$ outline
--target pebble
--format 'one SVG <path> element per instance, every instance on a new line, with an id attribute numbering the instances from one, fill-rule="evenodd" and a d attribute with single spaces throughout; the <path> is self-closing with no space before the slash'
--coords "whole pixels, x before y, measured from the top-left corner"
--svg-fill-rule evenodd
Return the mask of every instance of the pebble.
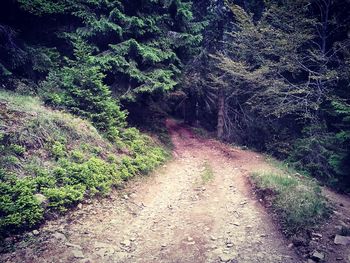
<path id="1" fill-rule="evenodd" d="M 37 236 L 38 234 L 39 236 L 39 231 L 38 230 L 34 230 L 32 231 L 33 235 Z"/>
<path id="2" fill-rule="evenodd" d="M 312 255 L 312 259 L 316 260 L 317 261 L 323 261 L 325 258 L 325 254 L 321 252 L 317 251 L 314 251 Z"/>
<path id="3" fill-rule="evenodd" d="M 230 254 L 221 254 L 219 257 L 220 261 L 223 262 L 230 262 L 234 260 L 235 258 L 236 257 Z"/>
<path id="4" fill-rule="evenodd" d="M 75 258 L 84 258 L 83 252 L 80 250 L 73 250 L 72 253 Z"/>
<path id="5" fill-rule="evenodd" d="M 57 239 L 58 240 L 65 241 L 66 239 L 65 235 L 61 233 L 57 232 L 56 231 L 53 235 L 53 237 Z"/>
<path id="6" fill-rule="evenodd" d="M 120 244 L 124 246 L 129 247 L 131 244 L 130 240 L 126 239 L 125 240 L 120 242 Z"/>
<path id="7" fill-rule="evenodd" d="M 65 245 L 69 247 L 73 247 L 80 250 L 83 248 L 79 245 L 78 245 L 71 243 L 67 242 Z"/>
<path id="8" fill-rule="evenodd" d="M 322 234 L 318 233 L 314 233 L 314 232 L 311 234 L 313 237 L 322 238 Z"/>
<path id="9" fill-rule="evenodd" d="M 214 236 L 210 236 L 210 238 L 213 242 L 214 241 L 218 239 Z"/>
<path id="10" fill-rule="evenodd" d="M 188 242 L 192 242 L 193 240 L 193 238 L 189 236 L 187 239 Z"/>
<path id="11" fill-rule="evenodd" d="M 346 245 L 350 244 L 350 237 L 346 236 L 338 235 L 336 235 L 334 240 L 334 244 L 339 245 Z"/>

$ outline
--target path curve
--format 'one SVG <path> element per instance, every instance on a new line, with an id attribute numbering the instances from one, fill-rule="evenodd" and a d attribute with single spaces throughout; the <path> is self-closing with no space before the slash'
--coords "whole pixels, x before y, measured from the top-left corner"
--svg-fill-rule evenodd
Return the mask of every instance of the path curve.
<path id="1" fill-rule="evenodd" d="M 301 262 L 298 257 L 275 226 L 259 202 L 253 198 L 245 176 L 251 171 L 268 167 L 262 155 L 229 147 L 214 140 L 196 138 L 190 130 L 172 120 L 166 120 L 174 145 L 174 159 L 149 176 L 135 179 L 128 183 L 123 191 L 116 191 L 108 198 L 85 203 L 67 216 L 48 222 L 40 229 L 40 233 L 16 251 L 2 256 L 3 262 L 76 262 L 85 263 L 90 262 L 157 263 L 161 262 L 202 263 L 226 262 L 293 263 Z"/>

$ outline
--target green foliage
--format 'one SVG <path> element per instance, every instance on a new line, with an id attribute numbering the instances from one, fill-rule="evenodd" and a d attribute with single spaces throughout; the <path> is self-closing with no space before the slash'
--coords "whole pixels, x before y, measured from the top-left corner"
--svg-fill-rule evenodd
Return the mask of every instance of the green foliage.
<path id="1" fill-rule="evenodd" d="M 86 53 L 89 49 L 84 42 L 77 38 L 75 45 L 75 51 L 76 61 L 69 61 L 69 65 L 55 72 L 50 73 L 48 80 L 44 84 L 44 88 L 48 90 L 46 101 L 56 106 L 63 106 L 73 113 L 87 118 L 93 122 L 98 129 L 104 132 L 111 138 L 118 136 L 118 129 L 125 126 L 126 113 L 122 111 L 116 101 L 112 98 L 111 93 L 107 86 L 103 84 L 103 79 L 104 75 L 100 72 L 100 67 L 94 65 L 93 60 L 90 53 Z M 54 92 L 51 94 L 52 87 L 56 87 Z"/>
<path id="2" fill-rule="evenodd" d="M 82 185 L 66 185 L 62 187 L 48 188 L 43 189 L 43 193 L 49 200 L 49 207 L 53 208 L 57 208 L 60 211 L 66 211 L 66 206 L 71 205 L 80 201 L 83 199 L 85 191 L 85 187 Z"/>
<path id="3" fill-rule="evenodd" d="M 348 33 L 350 26 L 345 10 L 350 8 L 349 3 L 342 2 L 310 0 L 262 1 L 248 0 L 250 1 L 227 1 L 225 6 L 216 1 L 206 3 L 207 10 L 213 11 L 207 16 L 209 23 L 204 34 L 206 46 L 202 54 L 186 72 L 184 84 L 186 93 L 186 118 L 190 121 L 197 119 L 212 129 L 219 128 L 222 139 L 270 153 L 281 159 L 287 159 L 317 178 L 343 189 L 349 189 L 350 154 L 349 127 L 349 48 Z M 343 28 L 335 26 L 341 24 Z"/>
<path id="4" fill-rule="evenodd" d="M 57 159 L 58 159 L 65 156 L 66 152 L 65 146 L 62 143 L 58 142 L 54 142 L 52 146 L 51 147 L 51 152 L 53 157 Z"/>
<path id="5" fill-rule="evenodd" d="M 286 173 L 269 172 L 257 172 L 252 175 L 252 181 L 264 198 L 268 199 L 272 199 L 272 205 L 281 220 L 284 230 L 290 235 L 307 231 L 311 229 L 328 217 L 329 211 L 325 198 L 322 196 L 320 187 L 313 181 L 304 177 L 299 177 Z"/>
<path id="6" fill-rule="evenodd" d="M 18 179 L 14 176 L 7 175 L 0 177 L 0 235 L 11 229 L 31 227 L 43 218 L 43 210 L 40 206 L 34 195 L 36 186 L 34 181 L 28 178 L 22 179 Z"/>
<path id="7" fill-rule="evenodd" d="M 123 181 L 140 174 L 146 174 L 162 163 L 168 156 L 166 152 L 150 138 L 134 128 L 125 129 L 120 127 L 118 134 L 113 136 L 113 140 L 105 140 L 89 122 L 76 118 L 69 114 L 53 110 L 42 106 L 39 100 L 6 92 L 0 92 L 0 100 L 6 102 L 6 106 L 1 106 L 2 115 L 0 119 L 5 125 L 0 127 L 0 161 L 1 165 L 0 174 L 0 235 L 4 235 L 31 227 L 41 222 L 45 215 L 58 211 L 63 212 L 88 196 L 101 195 L 107 195 L 113 187 L 120 185 Z M 46 200 L 41 202 L 37 195 Z M 13 116 L 17 117 L 14 123 Z M 2 129 L 7 126 L 11 129 Z"/>

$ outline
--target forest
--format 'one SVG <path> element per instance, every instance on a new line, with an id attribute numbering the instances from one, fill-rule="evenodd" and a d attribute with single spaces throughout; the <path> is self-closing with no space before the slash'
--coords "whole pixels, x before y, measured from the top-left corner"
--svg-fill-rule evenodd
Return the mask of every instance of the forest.
<path id="1" fill-rule="evenodd" d="M 305 176 L 311 181 L 345 195 L 350 192 L 350 0 L 6 0 L 0 2 L 0 236 L 7 236 L 31 229 L 47 219 L 56 218 L 87 198 L 95 196 L 107 196 L 112 189 L 140 174 L 148 174 L 171 159 L 172 152 L 177 146 L 169 133 L 168 119 L 173 118 L 200 133 L 205 134 L 225 144 L 255 151 L 274 158 L 293 171 L 292 176 Z M 291 221 L 285 217 L 291 232 L 300 230 L 301 221 Z M 314 205 L 317 216 L 321 217 L 323 207 Z M 205 163 L 204 168 L 209 179 L 212 172 Z"/>

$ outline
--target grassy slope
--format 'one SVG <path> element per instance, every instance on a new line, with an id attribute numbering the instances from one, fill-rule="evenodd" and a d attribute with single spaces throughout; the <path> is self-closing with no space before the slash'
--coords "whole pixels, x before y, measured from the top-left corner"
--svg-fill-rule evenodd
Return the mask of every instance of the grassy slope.
<path id="1" fill-rule="evenodd" d="M 302 235 L 316 227 L 325 219 L 329 216 L 329 208 L 327 204 L 327 200 L 322 196 L 320 187 L 317 182 L 313 179 L 302 175 L 278 161 L 272 160 L 271 163 L 274 169 L 254 172 L 251 176 L 251 180 L 261 198 L 265 200 L 266 204 L 272 208 L 280 222 L 283 229 L 287 235 Z"/>
<path id="2" fill-rule="evenodd" d="M 146 174 L 166 159 L 168 155 L 164 149 L 154 140 L 132 128 L 122 130 L 119 137 L 112 143 L 104 138 L 89 122 L 59 111 L 55 111 L 44 106 L 39 99 L 27 96 L 21 96 L 0 90 L 0 236 L 4 236 L 10 232 L 17 231 L 32 227 L 41 222 L 49 214 L 63 212 L 83 199 L 97 194 L 106 195 L 111 189 L 129 178 L 138 174 Z"/>

